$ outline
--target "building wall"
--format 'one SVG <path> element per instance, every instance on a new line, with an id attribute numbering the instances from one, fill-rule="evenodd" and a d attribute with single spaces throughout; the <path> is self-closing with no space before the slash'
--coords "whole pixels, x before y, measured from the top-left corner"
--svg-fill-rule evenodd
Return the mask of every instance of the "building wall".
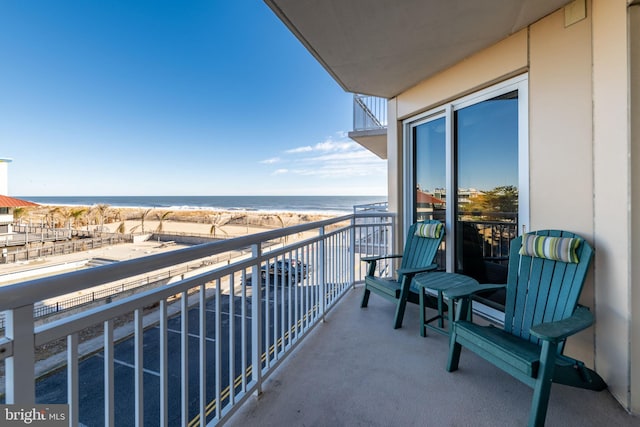
<path id="1" fill-rule="evenodd" d="M 0 195 L 8 195 L 8 163 L 11 161 L 7 159 L 0 159 Z"/>
<path id="2" fill-rule="evenodd" d="M 640 78 L 630 78 L 630 109 L 631 153 L 632 175 L 631 187 L 633 191 L 631 195 L 632 201 L 631 212 L 640 212 L 640 199 L 639 195 L 640 181 L 640 144 Z M 631 278 L 631 306 L 630 311 L 632 320 L 630 337 L 631 347 L 630 360 L 635 361 L 640 361 L 640 315 L 636 314 L 640 312 L 640 262 L 631 263 L 633 268 Z M 636 1 L 636 5 L 629 7 L 629 19 L 630 65 L 629 76 L 640 76 L 640 2 Z M 635 413 L 640 413 L 640 363 L 631 364 L 630 387 L 631 410 Z M 632 222 L 632 238 L 631 259 L 636 259 L 640 251 L 640 216 L 631 214 Z"/>
<path id="3" fill-rule="evenodd" d="M 591 18 L 588 13 L 586 18 L 565 28 L 565 15 L 562 9 L 531 25 L 529 33 L 529 89 L 530 109 L 529 114 L 530 134 L 529 138 L 530 214 L 531 229 L 565 229 L 578 233 L 594 244 L 593 205 L 592 95 L 591 78 Z M 566 352 L 594 367 L 594 328 L 590 328 L 568 341 Z M 581 297 L 581 303 L 594 309 L 593 267 Z"/>
<path id="4" fill-rule="evenodd" d="M 640 348 L 631 338 L 640 334 L 640 326 L 632 324 L 631 311 L 640 312 L 640 303 L 630 299 L 634 273 L 640 282 L 640 265 L 635 272 L 631 271 L 631 244 L 640 240 L 640 218 L 636 223 L 637 239 L 631 239 L 629 133 L 627 13 L 626 0 L 588 0 L 586 18 L 566 26 L 564 10 L 559 10 L 506 39 L 407 91 L 389 102 L 389 123 L 405 119 L 467 94 L 525 72 L 529 72 L 529 131 L 530 223 L 532 229 L 553 228 L 567 229 L 582 235 L 597 248 L 594 264 L 581 301 L 596 313 L 596 327 L 583 332 L 569 341 L 567 352 L 595 367 L 608 383 L 611 392 L 625 408 L 639 411 L 640 386 L 631 384 L 630 378 L 640 378 L 640 374 L 632 363 L 631 355 L 640 356 Z M 390 208 L 403 217 L 402 194 L 402 129 L 390 126 L 388 150 L 397 154 L 389 157 Z M 640 165 L 640 152 L 634 162 Z"/>
<path id="5" fill-rule="evenodd" d="M 397 104 L 397 119 L 404 119 L 418 113 L 473 92 L 526 71 L 527 63 L 527 29 L 517 33 L 489 48 L 467 59 L 430 79 L 425 81 L 399 96 Z"/>
<path id="6" fill-rule="evenodd" d="M 593 85 L 594 215 L 594 225 L 597 255 L 595 260 L 596 294 L 596 366 L 606 379 L 614 396 L 626 406 L 630 407 L 629 378 L 631 364 L 630 353 L 631 323 L 630 300 L 631 282 L 630 274 L 631 260 L 630 243 L 630 179 L 629 138 L 627 13 L 626 0 L 594 0 L 592 8 L 593 48 Z"/>

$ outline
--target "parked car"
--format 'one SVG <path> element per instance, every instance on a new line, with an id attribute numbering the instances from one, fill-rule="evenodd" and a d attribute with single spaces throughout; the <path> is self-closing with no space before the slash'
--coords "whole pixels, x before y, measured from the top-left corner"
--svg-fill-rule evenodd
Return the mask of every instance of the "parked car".
<path id="1" fill-rule="evenodd" d="M 268 267 L 266 265 L 262 267 L 261 272 L 262 278 L 266 279 L 268 273 L 271 277 L 278 278 L 284 275 L 287 279 L 291 275 L 296 282 L 304 278 L 306 278 L 309 271 L 309 266 L 299 260 L 293 259 L 281 259 L 274 262 L 270 263 Z"/>

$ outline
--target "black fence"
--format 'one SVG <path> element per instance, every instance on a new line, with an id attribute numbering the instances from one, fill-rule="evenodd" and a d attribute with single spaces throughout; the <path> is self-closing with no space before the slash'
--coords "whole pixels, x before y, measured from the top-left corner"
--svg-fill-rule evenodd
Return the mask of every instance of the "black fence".
<path id="1" fill-rule="evenodd" d="M 44 244 L 38 241 L 32 241 L 27 245 L 23 244 L 23 247 L 9 250 L 5 248 L 0 258 L 0 262 L 5 264 L 36 259 L 48 256 L 63 255 L 90 250 L 123 243 L 130 243 L 134 240 L 132 235 L 127 235 L 111 234 L 108 236 L 102 237 L 82 238 L 71 240 L 60 241 Z"/>

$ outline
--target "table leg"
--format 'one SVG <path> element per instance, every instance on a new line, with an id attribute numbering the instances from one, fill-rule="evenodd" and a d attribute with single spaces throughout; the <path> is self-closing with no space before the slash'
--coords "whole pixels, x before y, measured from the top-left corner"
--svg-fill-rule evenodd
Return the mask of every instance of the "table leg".
<path id="1" fill-rule="evenodd" d="M 438 326 L 443 329 L 443 292 L 440 290 L 438 290 L 438 298 L 437 302 L 438 308 Z"/>
<path id="2" fill-rule="evenodd" d="M 420 310 L 420 334 L 422 337 L 426 337 L 426 327 L 427 329 L 425 314 L 425 295 L 424 297 L 425 290 L 424 288 L 420 288 L 419 300 Z"/>

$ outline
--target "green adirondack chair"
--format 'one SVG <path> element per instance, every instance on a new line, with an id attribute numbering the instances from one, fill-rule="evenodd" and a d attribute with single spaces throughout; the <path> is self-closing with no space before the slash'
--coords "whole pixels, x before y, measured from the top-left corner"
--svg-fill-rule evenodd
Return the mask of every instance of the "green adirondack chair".
<path id="1" fill-rule="evenodd" d="M 416 274 L 435 270 L 438 266 L 433 261 L 444 235 L 444 225 L 439 221 L 433 219 L 413 224 L 409 229 L 403 254 L 361 258 L 368 263 L 368 272 L 365 278 L 365 287 L 361 307 L 367 307 L 370 293 L 373 292 L 395 303 L 396 309 L 394 324 L 394 329 L 401 328 L 407 301 L 419 304 L 419 290 L 412 286 L 412 279 Z M 375 275 L 378 260 L 402 257 L 401 265 L 397 272 L 397 278 L 379 277 Z M 434 302 L 429 301 L 428 306 L 433 308 L 437 307 Z"/>
<path id="2" fill-rule="evenodd" d="M 530 426 L 544 426 L 552 382 L 599 391 L 606 388 L 606 384 L 598 374 L 585 367 L 583 363 L 562 354 L 565 342 L 568 337 L 592 325 L 593 316 L 588 309 L 577 304 L 593 254 L 591 246 L 583 239 L 572 233 L 556 230 L 543 230 L 513 239 L 511 244 L 507 285 L 486 285 L 453 289 L 444 295 L 452 300 L 460 302 L 457 311 L 457 320 L 451 325 L 450 348 L 447 371 L 457 371 L 462 347 L 476 353 L 534 389 L 529 421 Z M 473 294 L 483 290 L 500 288 L 506 286 L 505 323 L 502 329 L 492 326 L 481 326 L 471 322 L 471 302 Z"/>

